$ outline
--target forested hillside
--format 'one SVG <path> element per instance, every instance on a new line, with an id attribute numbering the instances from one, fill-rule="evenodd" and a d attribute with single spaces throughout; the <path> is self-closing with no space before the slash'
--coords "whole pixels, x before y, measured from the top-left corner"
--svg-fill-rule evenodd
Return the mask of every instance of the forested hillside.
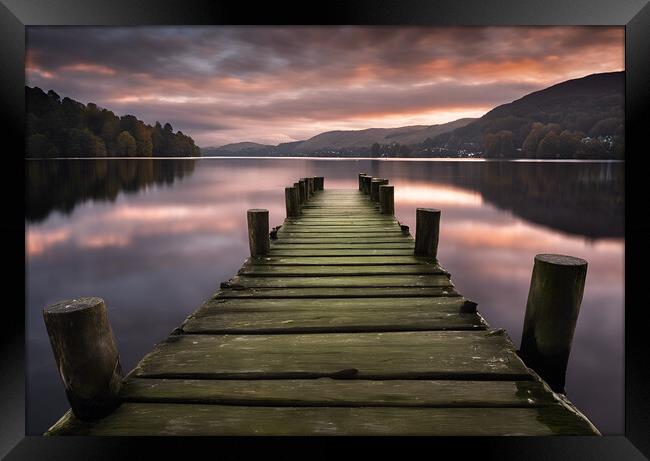
<path id="1" fill-rule="evenodd" d="M 499 106 L 468 125 L 427 140 L 426 147 L 457 151 L 481 152 L 484 157 L 501 158 L 622 158 L 624 151 L 624 71 L 591 75 L 578 79 L 570 80 L 530 94 L 510 103 Z"/>
<path id="2" fill-rule="evenodd" d="M 92 103 L 85 105 L 67 97 L 61 98 L 57 93 L 51 90 L 46 93 L 38 87 L 26 87 L 26 157 L 37 158 L 72 157 L 177 157 L 200 156 L 200 149 L 195 144 L 192 138 L 179 131 L 175 133 L 169 123 L 162 125 L 158 122 L 153 127 L 146 124 L 132 115 L 118 116 L 109 110 L 101 108 Z"/>

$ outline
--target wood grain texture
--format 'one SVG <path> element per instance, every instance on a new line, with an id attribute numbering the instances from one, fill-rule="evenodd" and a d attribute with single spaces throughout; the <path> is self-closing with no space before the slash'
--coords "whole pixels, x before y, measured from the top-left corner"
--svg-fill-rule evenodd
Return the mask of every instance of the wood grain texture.
<path id="1" fill-rule="evenodd" d="M 165 435 L 169 436 L 200 435 L 212 436 L 265 435 L 271 436 L 294 435 L 427 435 L 452 436 L 471 435 L 492 436 L 515 435 L 594 435 L 598 432 L 586 421 L 559 405 L 534 408 L 400 408 L 382 407 L 368 408 L 346 407 L 278 407 L 178 404 L 124 403 L 110 416 L 93 424 L 79 424 L 70 414 L 51 431 L 51 435 L 97 435 L 112 436 Z"/>
<path id="2" fill-rule="evenodd" d="M 407 256 L 357 256 L 353 257 L 341 256 L 320 257 L 315 256 L 285 257 L 269 256 L 268 257 L 252 258 L 247 259 L 243 268 L 253 267 L 258 268 L 265 266 L 318 266 L 322 268 L 324 266 L 371 266 L 377 268 L 381 268 L 388 265 L 417 266 L 432 267 L 440 271 L 440 273 L 446 273 L 434 259 L 425 257 Z"/>
<path id="3" fill-rule="evenodd" d="M 487 325 L 479 315 L 474 312 L 468 313 L 462 312 L 468 300 L 461 298 L 442 298 L 425 298 L 325 299 L 271 299 L 255 300 L 247 299 L 213 300 L 209 301 L 187 319 L 181 327 L 183 332 L 193 334 L 227 334 L 300 333 L 403 331 L 468 330 L 485 329 Z"/>
<path id="4" fill-rule="evenodd" d="M 407 239 L 402 239 L 394 242 L 360 242 L 356 241 L 350 242 L 332 242 L 320 243 L 309 241 L 306 243 L 293 243 L 281 241 L 277 241 L 273 242 L 270 251 L 292 249 L 292 250 L 301 249 L 311 250 L 318 249 L 369 249 L 373 250 L 380 249 L 410 249 L 413 255 L 414 241 Z"/>
<path id="5" fill-rule="evenodd" d="M 414 297 L 459 296 L 453 287 L 380 287 L 320 288 L 239 288 L 223 289 L 215 294 L 215 298 L 220 298 L 224 299 L 231 298 L 339 298 L 360 297 L 364 298 L 387 297 L 391 298 L 398 297 Z"/>
<path id="6" fill-rule="evenodd" d="M 386 275 L 424 275 L 428 274 L 439 275 L 448 275 L 439 266 L 420 264 L 409 265 L 397 264 L 379 266 L 375 265 L 360 265 L 356 266 L 350 265 L 335 265 L 331 264 L 329 265 L 245 265 L 237 274 L 249 277 L 273 277 L 277 276 L 310 277 L 361 276 Z"/>
<path id="7" fill-rule="evenodd" d="M 412 407 L 517 407 L 524 408 L 557 405 L 560 400 L 539 382 L 529 381 L 483 381 L 387 380 L 339 380 L 328 378 L 304 380 L 200 380 L 131 378 L 125 382 L 121 395 L 122 399 L 127 402 L 192 403 L 277 406 Z"/>
<path id="8" fill-rule="evenodd" d="M 376 249 L 370 248 L 361 248 L 349 247 L 339 248 L 336 246 L 333 248 L 322 248 L 318 247 L 310 250 L 304 249 L 291 249 L 293 247 L 279 246 L 269 252 L 269 256 L 276 257 L 292 256 L 307 257 L 340 256 L 408 256 L 413 254 L 413 251 L 408 245 L 403 248 L 380 248 Z"/>
<path id="9" fill-rule="evenodd" d="M 281 276 L 267 277 L 234 276 L 227 284 L 228 287 L 237 289 L 248 288 L 315 288 L 319 287 L 330 288 L 361 287 L 454 287 L 447 275 L 426 274 L 428 275 L 374 275 L 370 276 L 364 275 L 350 276 L 292 277 L 285 277 Z"/>
<path id="10" fill-rule="evenodd" d="M 492 335 L 484 331 L 429 331 L 423 332 L 296 334 L 266 335 L 176 335 L 156 346 L 153 352 L 147 355 L 133 371 L 132 376 L 166 378 L 240 379 L 275 379 L 333 377 L 367 379 L 449 379 L 528 380 L 533 379 L 527 369 L 514 352 L 512 345 L 504 335 Z"/>

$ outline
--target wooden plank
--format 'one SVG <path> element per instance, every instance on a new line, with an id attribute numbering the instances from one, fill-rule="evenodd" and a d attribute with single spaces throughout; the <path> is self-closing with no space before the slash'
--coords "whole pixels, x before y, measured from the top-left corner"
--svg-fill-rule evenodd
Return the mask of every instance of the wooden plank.
<path id="1" fill-rule="evenodd" d="M 598 431 L 586 421 L 559 404 L 547 407 L 529 408 L 403 408 L 381 407 L 358 408 L 352 407 L 279 407 L 146 403 L 123 403 L 112 415 L 93 423 L 82 423 L 69 414 L 50 431 L 49 435 L 138 436 L 154 435 L 177 436 L 197 435 L 212 436 L 264 435 L 268 436 L 337 435 L 412 435 L 435 436 L 489 436 L 522 435 L 540 436 L 561 434 L 566 435 L 598 435 Z"/>
<path id="2" fill-rule="evenodd" d="M 279 407 L 146 403 L 124 403 L 110 416 L 94 423 L 82 423 L 69 414 L 48 435 L 92 435 L 115 436 L 159 435 L 176 436 L 195 435 L 220 436 L 261 435 L 273 436 L 330 435 L 406 435 L 445 436 L 564 435 L 598 435 L 598 431 L 589 423 L 559 404 L 546 407 L 530 408 L 404 408 L 382 407 L 357 408 L 353 407 Z"/>
<path id="3" fill-rule="evenodd" d="M 529 380 L 533 378 L 515 353 L 512 343 L 503 335 L 495 335 L 482 331 L 425 331 L 420 332 L 241 335 L 176 335 L 161 343 L 137 365 L 131 374 L 138 377 L 209 379 L 283 379 L 331 377 L 345 379 L 440 379 Z"/>
<path id="4" fill-rule="evenodd" d="M 300 277 L 259 277 L 235 276 L 227 283 L 229 288 L 294 288 L 327 287 L 337 288 L 354 287 L 454 287 L 446 275 L 374 275 L 372 276 L 344 276 Z"/>
<path id="5" fill-rule="evenodd" d="M 314 266 L 332 265 L 339 266 L 350 265 L 354 266 L 373 265 L 379 266 L 386 265 L 424 265 L 437 267 L 443 273 L 447 273 L 439 265 L 435 259 L 428 257 L 413 256 L 412 254 L 407 256 L 360 256 L 350 257 L 346 256 L 332 257 L 305 256 L 299 257 L 279 257 L 273 256 L 252 258 L 248 258 L 244 264 L 244 268 L 251 266 L 270 266 L 274 265 L 307 266 Z"/>
<path id="6" fill-rule="evenodd" d="M 301 209 L 301 215 L 305 217 L 372 217 L 377 216 L 378 211 L 372 209 L 362 210 L 340 210 L 332 208 L 332 209 Z"/>
<path id="7" fill-rule="evenodd" d="M 367 380 L 335 380 L 328 378 L 305 380 L 208 380 L 152 379 L 133 378 L 126 380 L 120 396 L 126 402 L 191 403 L 270 406 L 292 406 L 407 407 L 430 407 L 443 408 L 466 407 L 515 407 L 524 408 L 556 405 L 560 402 L 549 389 L 535 381 L 460 381 L 406 380 L 373 381 Z"/>
<path id="8" fill-rule="evenodd" d="M 258 300 L 243 299 L 237 300 L 210 300 L 200 309 L 189 317 L 181 327 L 183 332 L 194 334 L 239 334 L 329 332 L 421 331 L 428 330 L 470 330 L 485 329 L 487 325 L 477 313 L 462 313 L 468 301 L 463 298 L 371 298 L 369 299 L 310 299 L 306 300 L 296 299 Z"/>
<path id="9" fill-rule="evenodd" d="M 378 309 L 366 310 L 359 309 L 353 312 L 329 312 L 322 314 L 306 311 L 265 313 L 263 317 L 258 315 L 225 313 L 210 317 L 196 317 L 189 319 L 181 329 L 184 333 L 193 334 L 276 334 L 299 333 L 348 333 L 422 331 L 441 331 L 448 330 L 463 331 L 484 330 L 485 326 L 480 322 L 480 318 L 475 314 L 454 313 L 442 314 L 430 311 L 402 309 L 401 317 L 396 317 L 394 311 L 382 311 Z M 375 316 L 369 318 L 368 313 Z"/>
<path id="10" fill-rule="evenodd" d="M 410 249 L 413 255 L 414 241 L 409 239 L 395 242 L 380 243 L 357 242 L 331 243 L 289 243 L 276 240 L 272 241 L 270 252 L 289 249 L 294 250 L 305 249 L 309 250 L 320 249 L 367 249 L 371 250 L 378 249 Z"/>
<path id="11" fill-rule="evenodd" d="M 367 245 L 371 243 L 410 243 L 414 241 L 411 237 L 395 235 L 396 236 L 374 237 L 361 237 L 353 235 L 344 237 L 342 236 L 332 237 L 306 238 L 305 237 L 295 238 L 279 237 L 276 241 L 282 244 L 308 244 L 321 245 L 325 243 L 337 243 L 342 244 L 344 243 L 357 244 L 361 243 Z"/>
<path id="12" fill-rule="evenodd" d="M 238 271 L 238 275 L 243 275 L 249 277 L 276 277 L 280 276 L 303 277 L 318 277 L 353 276 L 396 275 L 424 275 L 429 274 L 450 276 L 440 266 L 420 264 L 414 265 L 393 264 L 391 265 L 345 265 L 341 266 L 333 265 L 245 265 Z"/>
<path id="13" fill-rule="evenodd" d="M 369 202 L 357 202 L 343 201 L 341 200 L 327 203 L 314 201 L 311 200 L 304 205 L 303 205 L 302 209 L 313 209 L 317 208 L 322 209 L 332 209 L 336 210 L 343 209 L 363 209 L 361 210 L 376 209 L 377 207 L 377 203 L 368 201 Z"/>
<path id="14" fill-rule="evenodd" d="M 400 297 L 418 297 L 459 296 L 453 287 L 369 287 L 359 288 L 355 287 L 347 288 L 333 288 L 260 288 L 238 289 L 223 289 L 215 294 L 215 298 L 315 298 L 364 298 L 387 297 L 391 298 Z"/>
<path id="15" fill-rule="evenodd" d="M 388 221 L 365 219 L 346 218 L 326 220 L 324 219 L 319 219 L 312 222 L 309 218 L 304 220 L 292 222 L 286 222 L 282 225 L 288 224 L 298 226 L 319 226 L 323 228 L 327 228 L 341 226 L 382 226 L 399 225 L 398 221 Z"/>
<path id="16" fill-rule="evenodd" d="M 291 249 L 291 247 L 280 247 L 270 251 L 269 255 L 273 257 L 295 256 L 300 257 L 310 257 L 341 256 L 406 256 L 413 255 L 413 250 L 408 248 L 380 249 L 368 249 L 362 248 L 356 249 L 352 248 L 334 249 L 319 248 L 310 250 L 300 249 Z"/>
<path id="17" fill-rule="evenodd" d="M 387 239 L 398 239 L 403 238 L 404 235 L 401 230 L 397 229 L 392 231 L 385 231 L 377 232 L 373 231 L 340 232 L 335 233 L 325 232 L 298 232 L 278 231 L 277 236 L 280 241 L 291 239 L 312 239 L 312 241 L 320 242 L 322 240 L 329 240 L 334 239 L 356 241 L 365 241 L 369 238 L 384 240 Z"/>
<path id="18" fill-rule="evenodd" d="M 373 308 L 383 309 L 392 308 L 396 316 L 400 316 L 403 309 L 424 309 L 446 313 L 457 313 L 470 301 L 462 296 L 447 297 L 365 298 L 288 298 L 256 299 L 223 299 L 213 298 L 207 301 L 196 311 L 194 315 L 209 315 L 227 312 L 252 312 L 263 313 L 267 311 L 276 311 L 285 310 L 289 311 L 302 310 L 309 310 L 321 312 L 332 310 L 340 310 L 369 309 Z"/>
<path id="19" fill-rule="evenodd" d="M 354 226 L 321 226 L 317 225 L 309 226 L 310 225 L 290 226 L 284 225 L 279 229 L 278 233 L 349 233 L 353 232 L 356 233 L 361 231 L 365 232 L 382 233 L 403 233 L 397 224 L 390 226 L 376 226 L 364 224 Z"/>

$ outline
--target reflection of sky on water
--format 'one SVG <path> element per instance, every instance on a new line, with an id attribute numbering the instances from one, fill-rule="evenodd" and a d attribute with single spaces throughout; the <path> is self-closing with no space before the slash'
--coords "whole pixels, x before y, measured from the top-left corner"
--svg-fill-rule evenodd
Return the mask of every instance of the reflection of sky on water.
<path id="1" fill-rule="evenodd" d="M 569 366 L 567 386 L 568 397 L 606 434 L 623 432 L 623 239 L 610 237 L 596 240 L 554 231 L 552 215 L 546 225 L 532 224 L 486 200 L 475 184 L 459 185 L 457 178 L 463 171 L 428 168 L 417 162 L 398 162 L 223 159 L 199 161 L 193 174 L 168 186 L 150 186 L 134 194 L 119 194 L 114 203 L 88 201 L 77 205 L 69 216 L 54 212 L 38 224 L 29 224 L 27 233 L 28 345 L 28 433 L 41 433 L 68 408 L 57 374 L 39 309 L 60 299 L 88 295 L 105 297 L 125 369 L 129 371 L 154 343 L 161 340 L 237 270 L 247 255 L 246 208 L 269 208 L 272 226 L 281 224 L 284 217 L 284 186 L 306 175 L 324 175 L 326 188 L 356 188 L 358 171 L 390 178 L 395 187 L 396 217 L 415 230 L 415 206 L 442 208 L 439 257 L 461 293 L 479 302 L 479 310 L 493 327 L 505 327 L 517 346 L 519 342 L 534 254 L 547 252 L 560 253 L 586 258 L 589 263 L 586 287 Z M 504 194 L 511 193 L 506 180 Z"/>

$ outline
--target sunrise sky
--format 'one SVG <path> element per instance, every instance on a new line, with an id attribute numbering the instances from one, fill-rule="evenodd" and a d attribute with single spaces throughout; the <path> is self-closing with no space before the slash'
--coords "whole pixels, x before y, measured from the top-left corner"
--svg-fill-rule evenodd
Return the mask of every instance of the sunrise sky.
<path id="1" fill-rule="evenodd" d="M 323 131 L 436 124 L 464 117 L 478 117 L 494 107 L 561 81 L 590 74 L 624 69 L 624 29 L 620 27 L 261 27 L 224 26 L 184 27 L 27 27 L 26 84 L 59 93 L 84 103 L 93 102 L 120 115 L 131 114 L 152 125 L 158 119 L 193 137 L 200 147 L 247 141 L 271 144 L 305 139 Z"/>

